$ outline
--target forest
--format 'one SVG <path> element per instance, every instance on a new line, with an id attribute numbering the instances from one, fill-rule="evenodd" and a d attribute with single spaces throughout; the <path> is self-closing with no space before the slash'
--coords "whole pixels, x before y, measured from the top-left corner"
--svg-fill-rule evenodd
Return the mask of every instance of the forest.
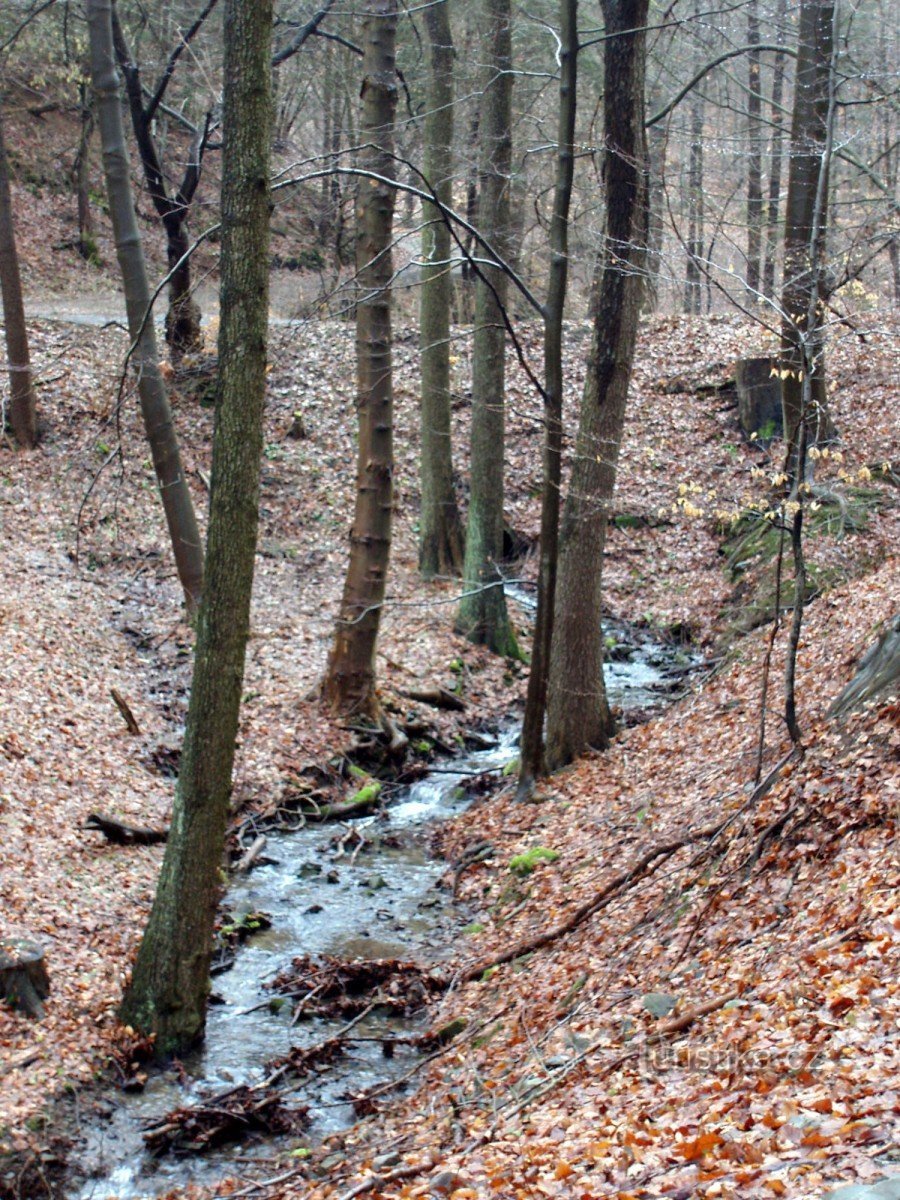
<path id="1" fill-rule="evenodd" d="M 900 87 L 900 11 L 895 0 L 433 0 L 340 6 L 335 0 L 0 0 L 0 975 L 0 1200 L 399 1200 L 900 1199 Z"/>

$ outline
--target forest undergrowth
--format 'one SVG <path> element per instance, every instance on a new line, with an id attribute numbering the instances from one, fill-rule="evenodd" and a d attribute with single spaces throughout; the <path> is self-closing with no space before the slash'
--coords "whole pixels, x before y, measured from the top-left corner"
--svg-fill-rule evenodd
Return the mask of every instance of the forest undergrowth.
<path id="1" fill-rule="evenodd" d="M 900 708 L 887 702 L 835 724 L 826 711 L 900 596 L 897 491 L 876 469 L 900 461 L 896 333 L 847 334 L 835 344 L 829 368 L 843 457 L 822 464 L 821 479 L 837 490 L 865 485 L 877 494 L 864 524 L 810 542 L 812 558 L 828 568 L 828 588 L 808 606 L 799 656 L 798 693 L 804 752 L 793 754 L 779 718 L 781 635 L 771 669 L 765 752 L 758 770 L 762 667 L 770 628 L 729 634 L 736 598 L 721 549 L 736 502 L 762 495 L 778 454 L 742 439 L 728 398 L 702 387 L 726 378 L 737 355 L 764 349 L 754 330 L 736 319 L 649 319 L 642 332 L 606 571 L 610 611 L 705 649 L 713 669 L 661 714 L 620 734 L 607 754 L 587 759 L 542 785 L 532 805 L 501 789 L 438 832 L 439 849 L 452 863 L 476 840 L 495 851 L 458 879 L 467 932 L 457 940 L 456 978 L 428 1012 L 433 1028 L 461 1017 L 466 1027 L 402 1088 L 372 1099 L 373 1115 L 283 1169 L 272 1185 L 236 1195 L 316 1197 L 451 1195 L 457 1197 L 819 1196 L 828 1184 L 882 1177 L 900 1157 L 896 1081 L 900 915 L 897 908 Z M 152 896 L 160 848 L 110 846 L 83 823 L 97 809 L 142 827 L 166 823 L 190 677 L 190 644 L 133 395 L 115 410 L 124 334 L 43 324 L 33 334 L 45 439 L 30 455 L 0 445 L 0 529 L 5 567 L 0 600 L 4 702 L 0 718 L 0 822 L 4 851 L 3 927 L 45 944 L 54 988 L 40 1025 L 0 1006 L 0 1152 L 17 1166 L 52 1167 L 55 1101 L 75 1093 L 82 1109 L 116 1042 L 115 1010 Z M 267 806 L 304 764 L 325 762 L 354 735 L 325 716 L 314 694 L 329 646 L 345 562 L 354 470 L 352 328 L 340 322 L 309 323 L 274 331 L 258 566 L 235 786 L 235 806 Z M 526 668 L 496 659 L 452 633 L 456 581 L 422 585 L 415 566 L 417 344 L 401 331 L 397 346 L 397 529 L 378 662 L 383 696 L 404 711 L 425 712 L 447 742 L 464 728 L 486 729 L 521 703 Z M 511 363 L 507 519 L 527 543 L 538 531 L 540 424 L 526 381 Z M 205 508 L 213 414 L 176 390 L 176 416 L 196 507 Z M 466 444 L 470 342 L 460 335 L 454 363 L 456 445 Z M 466 711 L 434 715 L 401 696 L 425 685 L 455 690 Z M 578 396 L 588 326 L 568 327 L 569 397 Z M 129 702 L 141 733 L 128 733 L 111 697 L 113 687 Z M 540 332 L 522 326 L 522 343 L 538 362 Z M 528 555 L 509 568 L 528 585 L 536 568 Z M 0 1193 L 16 1181 L 0 1164 Z"/>

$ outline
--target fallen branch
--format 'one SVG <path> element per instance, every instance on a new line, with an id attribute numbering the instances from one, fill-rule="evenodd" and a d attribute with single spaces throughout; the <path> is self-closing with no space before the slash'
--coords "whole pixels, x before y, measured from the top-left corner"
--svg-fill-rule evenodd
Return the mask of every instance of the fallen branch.
<path id="1" fill-rule="evenodd" d="M 435 1163 L 435 1159 L 431 1156 L 420 1164 L 403 1166 L 389 1172 L 370 1175 L 341 1195 L 338 1200 L 352 1200 L 367 1193 L 375 1191 L 380 1195 L 384 1187 L 392 1183 L 411 1178 L 421 1174 L 426 1171 L 431 1170 Z"/>
<path id="2" fill-rule="evenodd" d="M 83 828 L 100 832 L 106 837 L 109 842 L 118 845 L 149 845 L 162 843 L 167 840 L 168 829 L 153 829 L 132 826 L 97 813 L 91 813 L 86 820 Z"/>
<path id="3" fill-rule="evenodd" d="M 125 699 L 117 689 L 112 688 L 110 693 L 112 698 L 120 712 L 124 720 L 129 733 L 134 736 L 139 736 L 141 731 L 130 707 Z"/>
<path id="4" fill-rule="evenodd" d="M 433 688 L 423 689 L 401 690 L 399 694 L 409 699 L 440 709 L 455 711 L 466 711 L 466 704 L 462 699 L 445 688 L 438 686 Z"/>
<path id="5" fill-rule="evenodd" d="M 238 875 L 248 873 L 258 859 L 267 844 L 267 839 L 265 835 L 259 835 L 241 857 L 232 869 L 233 873 Z"/>
<path id="6" fill-rule="evenodd" d="M 684 834 L 678 838 L 650 849 L 631 867 L 613 878 L 597 893 L 579 906 L 561 923 L 513 946 L 490 959 L 476 964 L 464 970 L 458 978 L 462 984 L 481 977 L 485 971 L 513 961 L 548 945 L 571 932 L 600 910 L 608 905 L 623 888 L 637 882 L 662 863 L 686 846 L 715 836 L 721 826 L 720 822 L 715 825 Z"/>

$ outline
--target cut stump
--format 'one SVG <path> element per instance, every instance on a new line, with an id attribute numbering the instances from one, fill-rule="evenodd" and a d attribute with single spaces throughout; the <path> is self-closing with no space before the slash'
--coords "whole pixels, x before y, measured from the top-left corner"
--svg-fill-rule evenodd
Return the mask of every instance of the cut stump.
<path id="1" fill-rule="evenodd" d="M 736 364 L 735 375 L 739 421 L 744 432 L 749 436 L 756 434 L 764 443 L 783 433 L 781 378 L 775 373 L 778 369 L 778 360 L 770 355 L 739 360 Z"/>
<path id="2" fill-rule="evenodd" d="M 36 1019 L 42 1018 L 44 1014 L 42 1001 L 49 995 L 50 983 L 42 948 L 35 943 L 21 939 L 0 940 L 0 996 L 6 999 L 10 1004 Z"/>

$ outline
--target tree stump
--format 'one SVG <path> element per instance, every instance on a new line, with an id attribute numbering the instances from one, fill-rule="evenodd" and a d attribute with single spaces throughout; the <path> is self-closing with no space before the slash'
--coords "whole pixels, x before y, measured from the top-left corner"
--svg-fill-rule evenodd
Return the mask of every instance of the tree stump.
<path id="1" fill-rule="evenodd" d="M 737 360 L 735 371 L 739 423 L 747 436 L 755 434 L 764 442 L 782 434 L 783 428 L 781 385 L 780 377 L 771 373 L 778 369 L 778 360 L 771 355 Z"/>
<path id="2" fill-rule="evenodd" d="M 49 994 L 50 984 L 43 951 L 36 943 L 21 939 L 0 940 L 0 996 L 29 1016 L 40 1020 L 44 1014 L 42 1002 Z"/>

